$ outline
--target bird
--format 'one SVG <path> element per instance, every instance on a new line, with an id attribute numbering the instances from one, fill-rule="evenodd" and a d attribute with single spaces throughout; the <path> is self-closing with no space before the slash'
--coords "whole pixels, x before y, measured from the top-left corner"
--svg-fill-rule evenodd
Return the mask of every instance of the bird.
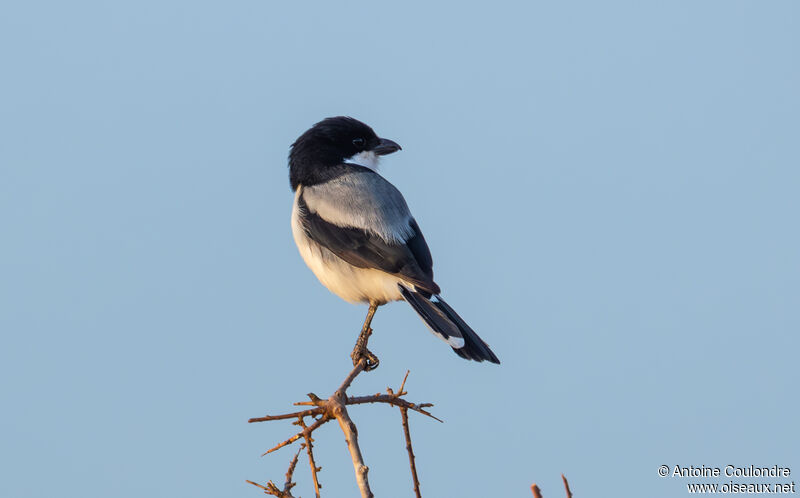
<path id="1" fill-rule="evenodd" d="M 402 149 L 398 143 L 378 136 L 370 126 L 352 117 L 338 116 L 323 119 L 299 136 L 290 147 L 288 161 L 290 185 L 295 194 L 290 223 L 294 239 L 303 260 L 322 284 L 345 301 L 370 305 L 351 357 L 355 366 L 364 359 L 366 371 L 378 367 L 379 360 L 367 347 L 373 317 L 378 307 L 392 301 L 406 301 L 434 334 L 449 344 L 458 356 L 469 360 L 501 363 L 490 348 L 440 295 L 441 290 L 433 278 L 433 261 L 428 245 L 402 194 L 377 171 L 380 159 Z"/>

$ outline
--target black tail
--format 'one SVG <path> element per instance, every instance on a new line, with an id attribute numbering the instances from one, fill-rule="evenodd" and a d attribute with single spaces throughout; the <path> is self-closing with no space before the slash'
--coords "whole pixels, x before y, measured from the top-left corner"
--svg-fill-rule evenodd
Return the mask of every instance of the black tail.
<path id="1" fill-rule="evenodd" d="M 405 299 L 413 308 L 435 335 L 446 341 L 460 357 L 480 362 L 485 360 L 499 365 L 500 362 L 490 348 L 439 295 L 433 295 L 429 298 L 422 294 L 414 291 L 403 286 L 399 285 L 402 294 Z"/>

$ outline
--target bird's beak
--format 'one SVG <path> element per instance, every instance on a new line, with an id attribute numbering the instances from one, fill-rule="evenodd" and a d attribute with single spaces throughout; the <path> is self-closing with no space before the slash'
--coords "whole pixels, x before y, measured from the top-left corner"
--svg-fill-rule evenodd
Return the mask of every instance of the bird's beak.
<path id="1" fill-rule="evenodd" d="M 393 141 L 385 138 L 380 138 L 380 141 L 378 145 L 371 150 L 378 155 L 387 155 L 402 149 L 400 145 Z"/>

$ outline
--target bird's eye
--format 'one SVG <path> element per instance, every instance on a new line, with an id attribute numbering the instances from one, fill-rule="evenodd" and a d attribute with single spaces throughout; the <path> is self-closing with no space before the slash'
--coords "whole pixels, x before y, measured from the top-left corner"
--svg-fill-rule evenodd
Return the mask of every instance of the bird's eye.
<path id="1" fill-rule="evenodd" d="M 356 138 L 352 140 L 353 145 L 354 145 L 357 147 L 362 147 L 364 146 L 366 141 L 365 140 L 364 138 Z"/>

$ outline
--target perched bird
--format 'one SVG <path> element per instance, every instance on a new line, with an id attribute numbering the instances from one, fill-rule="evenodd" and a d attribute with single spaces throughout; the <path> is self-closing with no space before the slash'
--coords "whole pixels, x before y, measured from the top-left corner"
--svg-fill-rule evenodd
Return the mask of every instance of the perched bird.
<path id="1" fill-rule="evenodd" d="M 431 254 L 424 238 L 401 193 L 376 171 L 380 157 L 402 149 L 395 141 L 378 137 L 369 126 L 353 118 L 340 116 L 325 119 L 315 124 L 292 144 L 289 156 L 289 174 L 291 187 L 295 194 L 291 223 L 294 238 L 302 258 L 324 286 L 346 301 L 369 303 L 369 309 L 352 357 L 354 365 L 365 358 L 368 371 L 378 366 L 378 358 L 366 348 L 376 307 L 391 301 L 406 300 L 433 333 L 448 343 L 459 356 L 466 359 L 500 363 L 489 347 L 439 295 L 440 289 L 433 279 Z"/>

